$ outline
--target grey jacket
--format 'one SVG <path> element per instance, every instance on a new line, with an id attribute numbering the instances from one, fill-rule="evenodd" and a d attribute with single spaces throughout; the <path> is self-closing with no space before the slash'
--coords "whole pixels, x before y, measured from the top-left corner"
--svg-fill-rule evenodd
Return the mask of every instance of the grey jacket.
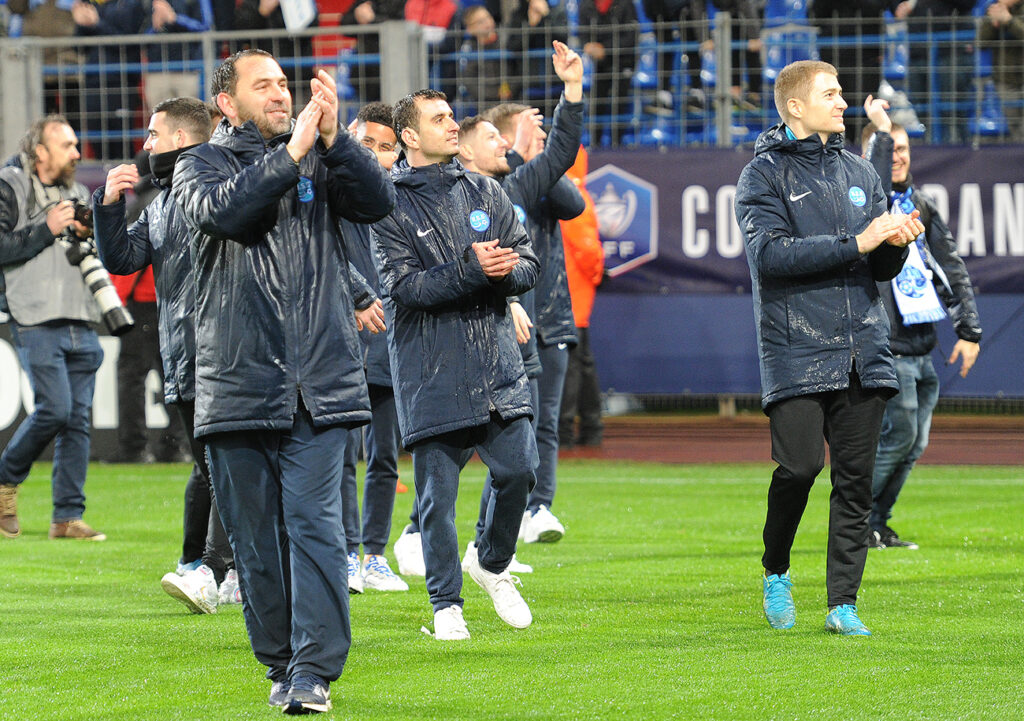
<path id="1" fill-rule="evenodd" d="M 0 169 L 0 309 L 5 310 L 20 325 L 28 326 L 58 320 L 100 322 L 99 310 L 77 267 L 69 264 L 64 250 L 46 225 L 46 215 L 50 206 L 61 199 L 77 199 L 88 203 L 89 195 L 84 185 L 75 182 L 70 188 L 61 186 L 43 186 L 27 168 L 29 158 L 22 156 L 20 166 L 10 166 Z"/>

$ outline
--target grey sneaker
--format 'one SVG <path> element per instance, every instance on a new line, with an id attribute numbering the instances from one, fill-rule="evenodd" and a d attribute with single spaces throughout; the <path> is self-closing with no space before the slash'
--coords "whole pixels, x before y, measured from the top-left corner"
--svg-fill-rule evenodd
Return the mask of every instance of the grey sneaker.
<path id="1" fill-rule="evenodd" d="M 9 538 L 13 538 L 17 537 L 21 534 L 21 530 L 17 515 L 17 498 L 19 486 L 17 485 L 0 484 L 0 533 Z"/>
<path id="2" fill-rule="evenodd" d="M 303 672 L 298 672 L 291 678 L 291 685 L 286 697 L 286 702 L 282 709 L 284 713 L 294 715 L 313 713 L 323 713 L 332 709 L 330 698 L 329 684 L 317 675 Z"/>

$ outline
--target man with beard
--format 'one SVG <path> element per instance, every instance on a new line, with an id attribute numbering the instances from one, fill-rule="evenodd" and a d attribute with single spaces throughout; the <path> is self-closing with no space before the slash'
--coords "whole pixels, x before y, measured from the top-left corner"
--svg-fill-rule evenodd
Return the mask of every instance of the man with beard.
<path id="1" fill-rule="evenodd" d="M 191 566 L 182 573 L 167 573 L 162 580 L 163 589 L 196 613 L 214 613 L 218 604 L 236 602 L 237 579 L 230 547 L 209 488 L 209 473 L 203 445 L 194 437 L 195 367 L 194 286 L 191 273 L 188 228 L 172 196 L 171 187 L 176 159 L 186 150 L 207 141 L 210 135 L 209 113 L 202 101 L 194 98 L 174 98 L 155 105 L 144 147 L 150 154 L 148 159 L 159 194 L 149 203 L 135 223 L 128 227 L 124 191 L 136 186 L 140 178 L 136 164 L 119 165 L 108 172 L 106 184 L 93 193 L 96 241 L 101 260 L 112 272 L 124 275 L 138 272 L 152 264 L 157 296 L 157 320 L 164 374 L 164 401 L 178 410 L 187 431 L 195 464 L 185 491 L 185 535 L 202 529 L 202 544 L 186 537 L 186 547 L 205 546 L 199 564 L 190 563 L 196 559 L 182 555 L 181 563 Z"/>
<path id="2" fill-rule="evenodd" d="M 64 117 L 51 114 L 35 122 L 24 137 L 18 163 L 0 169 L 0 310 L 10 314 L 9 328 L 22 366 L 29 376 L 34 396 L 34 411 L 23 421 L 0 457 L 0 534 L 12 538 L 21 534 L 17 513 L 17 494 L 32 465 L 52 440 L 54 444 L 52 479 L 53 513 L 48 537 L 102 541 L 107 537 L 82 521 L 85 506 L 84 488 L 90 449 L 90 416 L 96 373 L 104 356 L 92 324 L 100 320 L 99 310 L 77 267 L 69 262 L 62 244 L 54 242 L 68 230 L 84 235 L 88 230 L 75 220 L 74 202 L 88 202 L 88 190 L 74 179 L 79 153 L 77 136 Z"/>
<path id="3" fill-rule="evenodd" d="M 528 384 L 507 299 L 531 288 L 536 280 L 539 265 L 509 198 L 494 179 L 466 171 L 455 157 L 459 152 L 459 127 L 442 92 L 422 89 L 397 101 L 394 114 L 395 127 L 407 155 L 392 171 L 398 198 L 393 214 L 373 226 L 372 234 L 387 319 L 389 351 L 400 427 L 405 447 L 412 451 L 427 588 L 434 613 L 435 639 L 464 640 L 470 637 L 462 612 L 462 575 L 454 518 L 460 471 L 476 450 L 493 475 L 493 497 L 478 547 L 478 561 L 469 570 L 470 577 L 488 593 L 500 618 L 517 629 L 529 626 L 533 617 L 508 571 L 538 458 L 530 421 L 533 412 Z"/>
<path id="4" fill-rule="evenodd" d="M 374 156 L 338 125 L 336 83 L 323 70 L 311 82 L 312 98 L 292 122 L 292 101 L 284 72 L 269 52 L 244 49 L 225 60 L 213 75 L 212 89 L 224 117 L 209 142 L 185 152 L 177 162 L 172 191 L 190 228 L 196 299 L 196 437 L 206 441 L 213 487 L 238 568 L 247 630 L 253 651 L 272 681 L 269 703 L 291 713 L 325 712 L 331 708 L 329 686 L 342 672 L 351 639 L 340 485 L 347 432 L 371 418 L 353 308 L 373 308 L 373 295 L 368 289 L 354 303 L 348 259 L 337 221 L 374 222 L 390 212 L 395 189 Z"/>

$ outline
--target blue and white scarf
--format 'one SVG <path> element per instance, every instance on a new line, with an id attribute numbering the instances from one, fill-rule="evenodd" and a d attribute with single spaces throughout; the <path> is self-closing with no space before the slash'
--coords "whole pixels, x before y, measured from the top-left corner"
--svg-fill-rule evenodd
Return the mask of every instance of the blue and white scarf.
<path id="1" fill-rule="evenodd" d="M 933 263 L 929 263 L 929 255 L 925 243 L 925 237 L 923 233 L 915 239 L 903 268 L 898 276 L 891 281 L 894 298 L 901 314 L 904 325 L 910 325 L 933 322 L 943 319 L 947 314 L 936 292 L 932 281 L 933 273 L 929 266 L 938 267 Z M 913 189 L 909 187 L 903 192 L 892 191 L 892 215 L 911 214 L 915 208 L 912 198 Z M 939 270 L 940 280 L 945 281 L 944 274 Z"/>

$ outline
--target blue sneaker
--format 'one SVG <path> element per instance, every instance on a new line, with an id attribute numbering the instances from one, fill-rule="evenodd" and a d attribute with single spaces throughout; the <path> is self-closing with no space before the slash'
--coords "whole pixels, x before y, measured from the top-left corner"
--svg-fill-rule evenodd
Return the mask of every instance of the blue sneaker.
<path id="1" fill-rule="evenodd" d="M 290 690 L 290 683 L 287 681 L 273 681 L 268 701 L 268 704 L 273 707 L 285 707 L 288 702 L 287 698 Z"/>
<path id="2" fill-rule="evenodd" d="M 353 551 L 348 554 L 347 559 L 347 571 L 348 589 L 350 594 L 362 594 L 364 591 L 364 579 L 360 572 L 360 560 L 357 552 Z"/>
<path id="3" fill-rule="evenodd" d="M 317 675 L 303 672 L 298 672 L 291 678 L 291 685 L 286 698 L 286 702 L 282 709 L 285 714 L 295 715 L 314 713 L 322 713 L 331 710 L 332 706 L 330 699 L 329 684 Z"/>
<path id="4" fill-rule="evenodd" d="M 827 615 L 825 621 L 825 627 L 828 632 L 850 636 L 870 636 L 871 632 L 858 617 L 856 606 L 847 604 L 834 607 Z"/>
<path id="5" fill-rule="evenodd" d="M 186 563 L 178 562 L 176 570 L 176 575 L 183 576 L 188 572 L 195 571 L 202 563 L 202 558 Z"/>
<path id="6" fill-rule="evenodd" d="M 763 576 L 763 606 L 765 617 L 772 628 L 782 630 L 792 628 L 795 624 L 795 608 L 790 589 L 792 584 L 788 570 L 785 574 L 780 575 L 776 574 Z"/>

